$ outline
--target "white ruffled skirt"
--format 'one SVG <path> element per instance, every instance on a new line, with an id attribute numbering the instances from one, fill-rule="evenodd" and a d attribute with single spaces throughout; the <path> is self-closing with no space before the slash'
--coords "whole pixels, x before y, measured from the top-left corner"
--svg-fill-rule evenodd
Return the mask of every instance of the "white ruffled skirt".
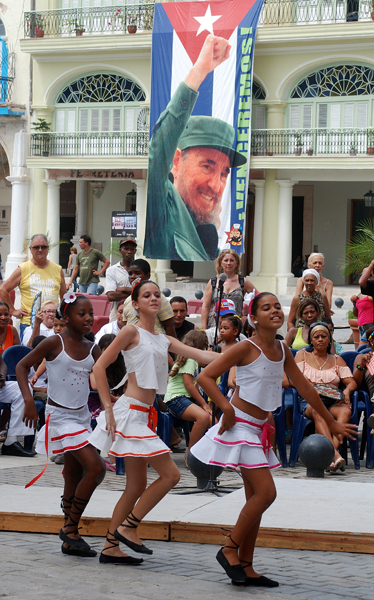
<path id="1" fill-rule="evenodd" d="M 113 412 L 116 423 L 115 439 L 113 443 L 106 430 L 105 411 L 101 412 L 97 419 L 97 426 L 89 438 L 89 443 L 115 457 L 152 457 L 160 454 L 172 452 L 169 448 L 149 426 L 148 422 L 150 413 L 152 407 L 133 398 L 125 396 L 121 396 L 114 405 Z"/>
<path id="2" fill-rule="evenodd" d="M 48 430 L 48 455 L 56 455 L 68 451 L 77 450 L 84 447 L 89 443 L 88 438 L 91 432 L 91 415 L 87 405 L 77 410 L 71 410 L 58 407 L 47 404 L 45 410 L 46 421 L 49 414 L 49 423 L 43 426 L 37 435 L 36 452 L 42 454 L 47 454 L 46 442 L 47 432 Z"/>
<path id="3" fill-rule="evenodd" d="M 221 421 L 209 429 L 206 433 L 191 449 L 192 454 L 203 463 L 227 467 L 241 467 L 251 469 L 265 467 L 272 469 L 281 466 L 270 445 L 270 431 L 266 420 L 259 420 L 233 406 L 235 411 L 236 421 L 235 425 L 229 430 L 220 435 L 218 433 Z"/>

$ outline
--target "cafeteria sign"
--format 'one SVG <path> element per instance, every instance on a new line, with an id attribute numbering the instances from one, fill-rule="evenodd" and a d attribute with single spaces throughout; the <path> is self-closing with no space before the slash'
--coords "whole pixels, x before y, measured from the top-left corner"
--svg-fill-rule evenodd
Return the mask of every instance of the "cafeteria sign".
<path id="1" fill-rule="evenodd" d="M 112 211 L 111 238 L 119 238 L 130 237 L 134 239 L 136 238 L 137 216 L 137 211 L 130 211 L 126 212 L 120 211 Z"/>

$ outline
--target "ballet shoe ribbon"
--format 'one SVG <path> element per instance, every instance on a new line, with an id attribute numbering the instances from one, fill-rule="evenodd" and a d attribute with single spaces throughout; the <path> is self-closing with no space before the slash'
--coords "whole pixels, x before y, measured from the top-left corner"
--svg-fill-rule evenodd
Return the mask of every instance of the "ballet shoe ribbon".
<path id="1" fill-rule="evenodd" d="M 49 432 L 49 426 L 50 414 L 48 414 L 45 425 L 45 446 L 47 457 L 46 463 L 42 471 L 36 476 L 28 483 L 25 485 L 25 489 L 33 485 L 44 473 L 45 472 L 48 465 L 48 454 Z"/>

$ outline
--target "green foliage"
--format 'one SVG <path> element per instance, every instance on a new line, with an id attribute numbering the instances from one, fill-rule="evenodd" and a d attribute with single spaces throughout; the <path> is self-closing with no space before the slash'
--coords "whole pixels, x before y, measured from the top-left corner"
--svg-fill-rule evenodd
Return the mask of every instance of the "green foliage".
<path id="1" fill-rule="evenodd" d="M 360 223 L 354 236 L 351 242 L 348 243 L 345 253 L 345 257 L 342 261 L 342 268 L 345 275 L 354 274 L 360 274 L 365 267 L 374 259 L 374 223 L 373 219 L 369 219 Z"/>
<path id="2" fill-rule="evenodd" d="M 35 131 L 42 132 L 46 132 L 51 131 L 51 129 L 52 123 L 48 123 L 44 118 L 37 118 L 39 119 L 35 122 L 31 123 L 34 128 Z"/>

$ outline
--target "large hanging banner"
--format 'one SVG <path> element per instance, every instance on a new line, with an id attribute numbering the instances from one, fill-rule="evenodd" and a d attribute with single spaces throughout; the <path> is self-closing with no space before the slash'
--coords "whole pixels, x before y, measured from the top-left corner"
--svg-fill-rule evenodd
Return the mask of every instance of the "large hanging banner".
<path id="1" fill-rule="evenodd" d="M 251 123 L 251 97 L 254 43 L 257 24 L 264 0 L 225 0 L 212 2 L 173 2 L 155 5 L 155 11 L 152 40 L 152 60 L 149 163 L 148 173 L 147 215 L 144 254 L 150 258 L 199 261 L 215 259 L 221 249 L 230 248 L 241 254 L 244 250 L 244 223 L 248 181 Z"/>

